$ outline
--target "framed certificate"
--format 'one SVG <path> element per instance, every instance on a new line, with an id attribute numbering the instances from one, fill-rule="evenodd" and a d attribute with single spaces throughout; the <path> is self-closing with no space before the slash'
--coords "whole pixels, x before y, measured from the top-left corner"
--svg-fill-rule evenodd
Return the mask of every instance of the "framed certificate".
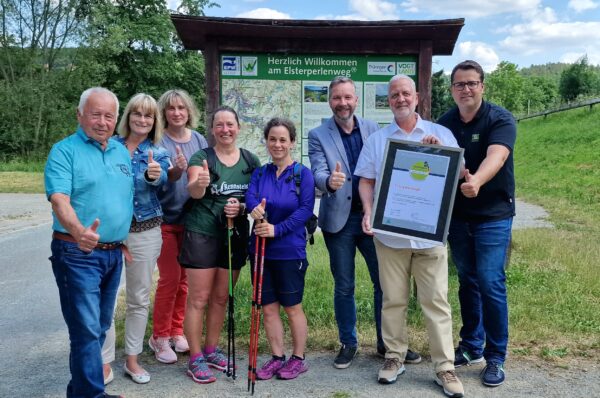
<path id="1" fill-rule="evenodd" d="M 372 228 L 375 232 L 442 245 L 446 242 L 453 204 L 462 161 L 463 149 L 398 140 L 388 139 L 382 162 L 381 175 L 377 182 L 374 206 L 371 222 Z"/>

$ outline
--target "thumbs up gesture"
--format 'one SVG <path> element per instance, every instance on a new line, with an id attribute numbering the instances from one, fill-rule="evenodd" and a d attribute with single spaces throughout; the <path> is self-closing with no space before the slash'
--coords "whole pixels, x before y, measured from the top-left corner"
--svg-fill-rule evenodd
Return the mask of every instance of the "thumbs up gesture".
<path id="1" fill-rule="evenodd" d="M 77 240 L 78 246 L 82 251 L 86 252 L 90 252 L 95 248 L 99 241 L 100 237 L 101 236 L 97 233 L 97 229 L 100 223 L 100 219 L 96 219 L 91 226 L 84 229 L 81 234 Z"/>
<path id="2" fill-rule="evenodd" d="M 148 179 L 153 181 L 158 179 L 159 177 L 160 179 L 161 172 L 161 168 L 160 164 L 153 159 L 153 151 L 149 149 L 148 154 L 148 162 L 147 175 Z"/>
<path id="3" fill-rule="evenodd" d="M 266 205 L 266 200 L 264 197 L 261 202 L 251 211 L 250 216 L 255 220 L 262 220 L 264 217 Z"/>
<path id="4" fill-rule="evenodd" d="M 196 178 L 195 185 L 200 188 L 205 189 L 210 183 L 210 174 L 207 162 L 206 158 L 205 160 L 204 158 L 202 168 L 198 171 L 197 180 Z"/>
<path id="5" fill-rule="evenodd" d="M 460 189 L 464 196 L 468 198 L 472 198 L 477 197 L 481 185 L 476 175 L 470 174 L 469 170 L 465 168 L 465 173 L 464 177 L 466 181 L 460 185 Z"/>
<path id="6" fill-rule="evenodd" d="M 182 151 L 181 147 L 177 144 L 176 149 L 175 164 L 177 168 L 178 168 L 182 171 L 184 171 L 187 169 L 188 165 L 187 161 Z"/>
<path id="7" fill-rule="evenodd" d="M 346 175 L 341 170 L 341 165 L 339 161 L 336 164 L 334 171 L 330 175 L 328 184 L 331 190 L 335 191 L 342 187 L 344 184 L 346 179 Z"/>

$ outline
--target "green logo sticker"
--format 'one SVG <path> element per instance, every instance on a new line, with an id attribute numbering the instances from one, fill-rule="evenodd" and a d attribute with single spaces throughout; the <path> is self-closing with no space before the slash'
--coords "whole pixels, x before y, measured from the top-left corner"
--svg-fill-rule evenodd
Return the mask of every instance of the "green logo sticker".
<path id="1" fill-rule="evenodd" d="M 471 140 L 473 142 L 479 142 L 480 136 L 479 134 L 473 134 Z"/>
<path id="2" fill-rule="evenodd" d="M 430 168 L 427 161 L 418 161 L 411 166 L 409 173 L 410 175 L 414 180 L 421 181 L 425 180 L 428 176 L 430 172 Z"/>

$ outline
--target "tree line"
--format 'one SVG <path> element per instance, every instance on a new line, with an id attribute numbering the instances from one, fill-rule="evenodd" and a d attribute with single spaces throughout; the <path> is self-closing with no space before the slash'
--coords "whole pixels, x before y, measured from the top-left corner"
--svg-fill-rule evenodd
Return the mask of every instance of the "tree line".
<path id="1" fill-rule="evenodd" d="M 200 109 L 205 109 L 204 62 L 201 52 L 185 51 L 170 20 L 170 14 L 203 15 L 206 8 L 219 6 L 210 0 L 183 0 L 177 10 L 168 10 L 165 0 L 0 0 L 0 162 L 15 158 L 25 160 L 43 160 L 53 143 L 72 132 L 77 101 L 81 92 L 90 86 L 103 86 L 112 89 L 123 102 L 138 92 L 145 92 L 156 97 L 169 88 L 184 88 L 195 98 Z M 574 64 L 550 64 L 521 69 L 514 64 L 503 61 L 485 80 L 487 99 L 503 106 L 517 114 L 538 111 L 580 98 L 600 95 L 600 68 L 589 65 L 584 56 Z M 448 76 L 441 70 L 432 75 L 432 115 L 434 120 L 453 105 Z"/>
<path id="2" fill-rule="evenodd" d="M 516 115 L 528 114 L 558 107 L 563 104 L 585 99 L 600 97 L 600 67 L 589 64 L 585 55 L 572 64 L 560 63 L 550 63 L 543 65 L 532 65 L 531 67 L 519 69 L 517 65 L 503 60 L 492 73 L 488 73 L 485 77 L 485 99 L 504 107 Z M 443 70 L 432 74 L 432 118 L 435 120 L 454 104 L 449 90 L 450 82 L 449 76 Z"/>

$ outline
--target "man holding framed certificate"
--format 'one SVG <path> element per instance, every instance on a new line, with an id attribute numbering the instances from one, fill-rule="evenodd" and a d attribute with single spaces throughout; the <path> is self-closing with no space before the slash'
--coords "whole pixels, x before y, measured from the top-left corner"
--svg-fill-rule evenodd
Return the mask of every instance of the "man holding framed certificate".
<path id="1" fill-rule="evenodd" d="M 399 375 L 406 371 L 403 364 L 408 346 L 406 319 L 410 288 L 410 275 L 414 276 L 417 287 L 417 294 L 426 322 L 429 337 L 430 351 L 436 374 L 435 381 L 444 388 L 444 393 L 451 397 L 463 397 L 464 389 L 454 370 L 454 360 L 451 309 L 447 299 L 448 281 L 447 248 L 440 243 L 423 241 L 375 231 L 375 244 L 379 267 L 380 280 L 383 293 L 382 318 L 382 336 L 386 349 L 385 362 L 378 374 L 378 381 L 383 384 L 394 383 Z M 414 80 L 405 75 L 395 75 L 390 81 L 388 91 L 388 103 L 394 115 L 392 123 L 372 134 L 365 143 L 355 170 L 355 175 L 360 176 L 359 191 L 363 206 L 364 215 L 362 223 L 363 231 L 368 234 L 374 234 L 371 227 L 376 183 L 381 187 L 387 147 L 389 139 L 398 139 L 432 145 L 459 147 L 451 132 L 444 127 L 424 120 L 415 112 L 418 99 Z M 418 171 L 423 172 L 427 167 L 423 164 Z M 399 190 L 403 187 L 394 187 L 387 189 Z"/>

